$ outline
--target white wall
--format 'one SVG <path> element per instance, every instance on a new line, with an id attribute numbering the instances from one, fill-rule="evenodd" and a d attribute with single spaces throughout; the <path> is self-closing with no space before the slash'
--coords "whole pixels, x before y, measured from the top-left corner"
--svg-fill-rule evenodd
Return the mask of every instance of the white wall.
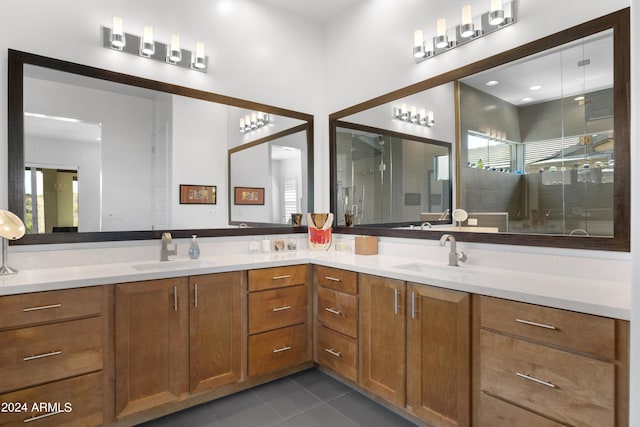
<path id="1" fill-rule="evenodd" d="M 0 81 L 6 82 L 7 74 L 6 50 L 10 48 L 232 96 L 312 114 L 324 114 L 322 86 L 317 83 L 323 81 L 323 49 L 322 26 L 280 13 L 264 5 L 258 0 L 186 0 L 178 2 L 171 0 L 56 0 L 5 0 L 2 5 L 3 26 L 0 30 Z M 196 41 L 205 41 L 210 68 L 207 74 L 192 71 L 119 53 L 102 47 L 101 26 L 110 26 L 113 15 L 123 16 L 126 31 L 140 34 L 144 25 L 153 25 L 156 39 L 167 42 L 172 31 L 180 33 L 183 47 L 195 46 Z M 0 176 L 6 177 L 6 120 L 0 120 Z M 3 179 L 0 183 L 0 207 L 7 208 L 7 183 Z M 0 102 L 0 117 L 7 117 L 7 102 Z M 0 99 L 6 99 L 8 87 L 0 84 Z M 316 139 L 323 139 L 317 126 Z M 317 188 L 324 187 L 318 182 Z"/>

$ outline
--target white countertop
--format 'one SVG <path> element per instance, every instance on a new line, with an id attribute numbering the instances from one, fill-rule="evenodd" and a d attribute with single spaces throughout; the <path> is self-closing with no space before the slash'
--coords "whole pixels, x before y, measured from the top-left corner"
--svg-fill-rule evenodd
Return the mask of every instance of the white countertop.
<path id="1" fill-rule="evenodd" d="M 83 266 L 24 270 L 14 275 L 0 277 L 0 296 L 33 292 L 139 281 L 181 276 L 213 273 L 309 263 L 351 270 L 364 273 L 480 294 L 626 320 L 630 320 L 630 284 L 557 275 L 463 265 L 451 268 L 444 263 L 387 255 L 364 256 L 345 252 L 334 252 L 299 251 L 266 254 L 238 254 L 203 257 L 198 260 L 181 259 L 167 262 L 149 261 L 87 265 Z M 401 268 L 397 266 L 408 266 L 422 271 Z"/>

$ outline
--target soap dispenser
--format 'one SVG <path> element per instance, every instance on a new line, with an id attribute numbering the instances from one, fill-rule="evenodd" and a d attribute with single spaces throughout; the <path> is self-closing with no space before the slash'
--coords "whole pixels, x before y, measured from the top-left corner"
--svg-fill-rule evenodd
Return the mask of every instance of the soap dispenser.
<path id="1" fill-rule="evenodd" d="M 192 240 L 188 251 L 190 259 L 198 259 L 200 255 L 200 250 L 196 239 L 198 235 L 192 235 Z"/>

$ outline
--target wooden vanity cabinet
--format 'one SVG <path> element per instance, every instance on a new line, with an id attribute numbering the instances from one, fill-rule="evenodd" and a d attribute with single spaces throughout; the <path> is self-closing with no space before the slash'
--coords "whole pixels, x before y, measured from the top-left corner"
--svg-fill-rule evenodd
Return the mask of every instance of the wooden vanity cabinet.
<path id="1" fill-rule="evenodd" d="M 122 417 L 186 398 L 190 394 L 198 393 L 243 380 L 242 361 L 244 356 L 243 335 L 243 304 L 244 272 L 231 272 L 115 285 L 115 315 L 116 417 Z"/>
<path id="2" fill-rule="evenodd" d="M 359 384 L 366 389 L 400 407 L 404 407 L 406 403 L 406 310 L 405 302 L 406 286 L 404 281 L 363 274 L 359 274 L 359 297 L 360 301 L 359 320 Z"/>
<path id="3" fill-rule="evenodd" d="M 254 377 L 278 371 L 311 360 L 310 313 L 307 302 L 310 298 L 308 282 L 308 265 L 295 265 L 252 270 L 248 271 L 248 377 Z"/>
<path id="4" fill-rule="evenodd" d="M 4 343 L 0 348 L 0 402 L 14 407 L 4 407 L 0 417 L 0 426 L 13 426 L 27 423 L 38 426 L 68 426 L 101 425 L 108 415 L 105 395 L 104 368 L 107 362 L 108 296 L 107 286 L 92 287 L 32 293 L 0 297 L 0 343 Z"/>
<path id="5" fill-rule="evenodd" d="M 316 296 L 316 342 L 314 359 L 318 364 L 335 372 L 346 379 L 356 382 L 358 369 L 358 284 L 357 273 L 345 270 L 321 266 L 314 266 L 314 292 Z"/>
<path id="6" fill-rule="evenodd" d="M 245 352 L 243 328 L 243 319 L 245 292 L 245 281 L 243 272 L 224 273 L 194 276 L 189 277 L 189 388 L 191 393 L 197 393 L 242 380 L 243 374 L 242 369 Z"/>
<path id="7" fill-rule="evenodd" d="M 188 323 L 189 319 L 188 306 L 188 278 L 185 277 L 115 285 L 115 414 L 118 418 L 182 399 L 188 393 Z"/>
<path id="8" fill-rule="evenodd" d="M 478 318 L 477 338 L 479 359 L 476 363 L 479 373 L 477 398 L 478 402 L 478 426 L 538 425 L 615 426 L 626 426 L 628 409 L 628 351 L 629 323 L 623 321 L 483 296 L 476 299 Z"/>
<path id="9" fill-rule="evenodd" d="M 470 312 L 471 296 L 467 293 L 412 283 L 408 283 L 407 298 L 407 409 L 416 416 L 436 426 L 470 426 L 471 366 L 471 321 Z"/>

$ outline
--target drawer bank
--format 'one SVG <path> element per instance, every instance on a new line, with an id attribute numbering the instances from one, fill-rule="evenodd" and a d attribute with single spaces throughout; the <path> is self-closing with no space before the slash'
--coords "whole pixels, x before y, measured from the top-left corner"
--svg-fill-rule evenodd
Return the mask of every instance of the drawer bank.
<path id="1" fill-rule="evenodd" d="M 74 278 L 66 290 L 62 280 L 48 291 L 45 283 L 18 285 L 0 297 L 0 339 L 3 344 L 0 353 L 0 402 L 60 402 L 58 406 L 29 408 L 0 416 L 0 426 L 28 424 L 54 426 L 134 425 L 316 366 L 418 424 L 440 426 L 551 426 L 571 425 L 628 426 L 629 321 L 606 313 L 620 307 L 602 308 L 603 313 L 580 313 L 571 306 L 559 307 L 553 295 L 548 296 L 549 305 L 531 302 L 500 291 L 482 293 L 435 278 L 422 280 L 385 268 L 354 268 L 337 262 L 299 258 L 247 265 L 226 267 L 227 271 L 192 270 L 162 273 L 159 277 L 117 275 L 98 279 Z"/>

